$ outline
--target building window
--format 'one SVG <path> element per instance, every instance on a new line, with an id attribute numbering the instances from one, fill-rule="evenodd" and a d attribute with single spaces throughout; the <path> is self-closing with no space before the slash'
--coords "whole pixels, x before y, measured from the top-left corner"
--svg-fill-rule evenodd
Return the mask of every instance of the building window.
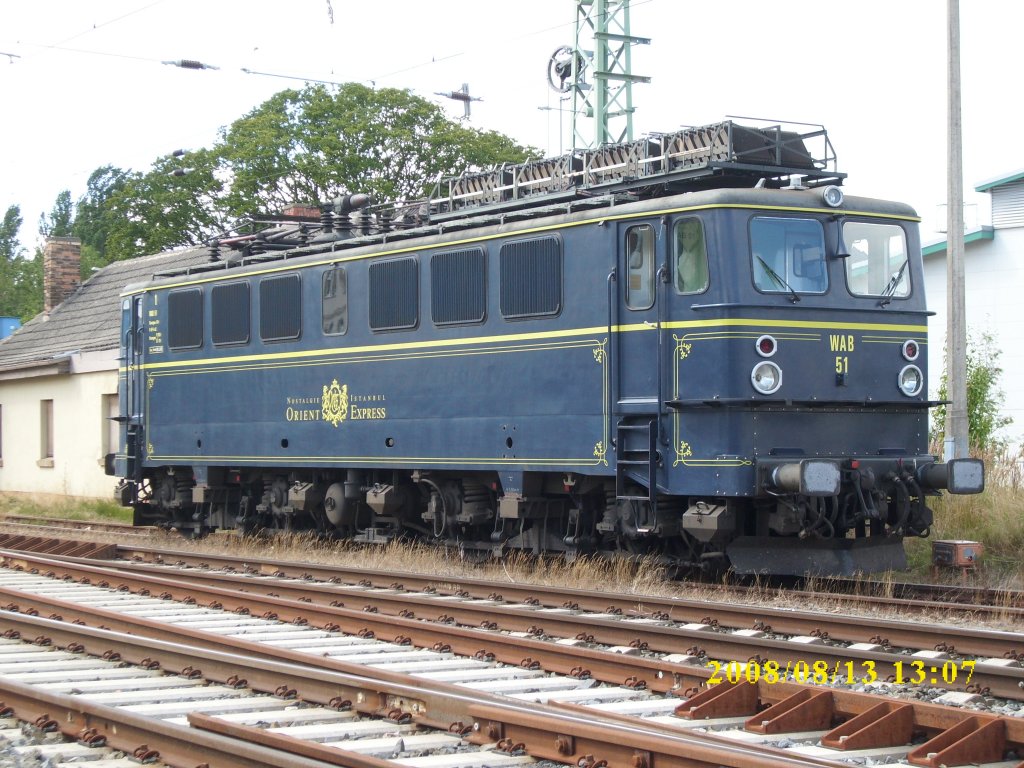
<path id="1" fill-rule="evenodd" d="M 213 344 L 218 345 L 244 344 L 249 341 L 250 331 L 250 303 L 249 284 L 244 282 L 213 286 L 211 293 L 211 333 Z"/>
<path id="2" fill-rule="evenodd" d="M 299 275 L 294 274 L 285 276 L 263 279 L 260 283 L 260 336 L 263 341 L 293 340 L 299 338 L 301 331 L 301 296 Z"/>
<path id="3" fill-rule="evenodd" d="M 438 253 L 431 258 L 430 268 L 431 276 L 431 310 L 433 322 L 438 325 L 480 323 L 485 319 L 486 295 L 486 259 L 482 249 L 475 248 L 466 250 Z"/>
<path id="4" fill-rule="evenodd" d="M 189 289 L 171 292 L 168 296 L 168 343 L 171 349 L 194 349 L 202 346 L 203 334 L 203 316 L 202 293 L 201 289 Z"/>
<path id="5" fill-rule="evenodd" d="M 415 258 L 403 258 L 372 263 L 369 268 L 370 292 L 370 328 L 375 331 L 410 329 L 417 327 L 419 314 L 418 301 L 418 264 Z"/>
<path id="6" fill-rule="evenodd" d="M 322 327 L 325 335 L 340 335 L 346 333 L 348 317 L 347 288 L 347 275 L 344 267 L 334 267 L 325 271 L 323 275 L 322 298 Z"/>
<path id="7" fill-rule="evenodd" d="M 500 310 L 505 319 L 519 319 L 557 315 L 561 310 L 562 286 L 561 241 L 553 236 L 507 243 L 502 246 L 499 253 L 500 269 Z"/>
<path id="8" fill-rule="evenodd" d="M 36 463 L 42 467 L 52 467 L 54 455 L 54 421 L 53 400 L 40 400 L 40 460 Z"/>

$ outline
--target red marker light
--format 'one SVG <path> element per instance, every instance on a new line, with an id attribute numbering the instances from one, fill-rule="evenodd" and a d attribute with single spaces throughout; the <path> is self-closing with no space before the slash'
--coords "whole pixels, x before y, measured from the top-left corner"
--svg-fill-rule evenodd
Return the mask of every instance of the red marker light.
<path id="1" fill-rule="evenodd" d="M 757 339 L 756 348 L 759 354 L 764 357 L 771 357 L 777 351 L 777 342 L 772 336 L 764 335 Z"/>

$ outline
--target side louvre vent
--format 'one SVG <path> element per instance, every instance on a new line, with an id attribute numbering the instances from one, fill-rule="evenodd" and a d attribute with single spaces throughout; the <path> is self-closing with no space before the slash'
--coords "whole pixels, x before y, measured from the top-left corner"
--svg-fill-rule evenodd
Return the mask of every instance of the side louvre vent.
<path id="1" fill-rule="evenodd" d="M 413 257 L 372 263 L 369 268 L 370 294 L 370 326 L 373 331 L 408 329 L 416 327 L 419 315 L 418 298 L 418 263 Z"/>
<path id="2" fill-rule="evenodd" d="M 189 290 L 173 291 L 168 296 L 168 344 L 171 349 L 191 349 L 201 347 L 203 338 L 203 306 L 202 291 L 198 289 L 187 289 Z"/>
<path id="3" fill-rule="evenodd" d="M 438 325 L 476 323 L 484 321 L 486 310 L 486 259 L 482 248 L 436 253 L 431 259 L 431 310 L 433 322 Z"/>
<path id="4" fill-rule="evenodd" d="M 301 297 L 299 276 L 297 274 L 263 279 L 260 283 L 260 338 L 265 341 L 287 340 L 299 338 L 301 331 Z"/>
<path id="5" fill-rule="evenodd" d="M 233 283 L 225 285 L 213 286 L 211 294 L 211 330 L 212 340 L 215 345 L 243 344 L 249 341 L 250 327 L 249 283 Z"/>
<path id="6" fill-rule="evenodd" d="M 500 253 L 500 271 L 501 279 L 500 296 L 501 314 L 508 319 L 550 316 L 556 315 L 561 311 L 562 291 L 562 261 L 560 240 L 554 236 L 508 243 L 502 246 Z"/>

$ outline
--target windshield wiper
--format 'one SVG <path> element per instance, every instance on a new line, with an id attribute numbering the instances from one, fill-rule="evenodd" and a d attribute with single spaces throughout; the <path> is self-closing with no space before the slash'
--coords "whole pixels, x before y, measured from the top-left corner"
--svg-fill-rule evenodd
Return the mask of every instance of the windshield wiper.
<path id="1" fill-rule="evenodd" d="M 781 287 L 789 291 L 791 302 L 796 303 L 800 301 L 800 297 L 796 292 L 769 264 L 759 255 L 755 253 L 754 256 L 762 266 L 768 275 Z"/>
<path id="2" fill-rule="evenodd" d="M 882 298 L 878 303 L 878 307 L 884 307 L 890 304 L 897 288 L 901 282 L 905 270 L 909 262 L 909 256 L 904 261 L 899 269 L 891 278 L 881 294 Z"/>

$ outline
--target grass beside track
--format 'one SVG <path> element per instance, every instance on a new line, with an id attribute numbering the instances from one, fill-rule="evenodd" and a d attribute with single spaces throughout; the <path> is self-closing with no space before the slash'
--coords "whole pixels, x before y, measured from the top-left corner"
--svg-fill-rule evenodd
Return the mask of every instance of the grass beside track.
<path id="1" fill-rule="evenodd" d="M 0 494 L 0 518 L 10 515 L 35 516 L 87 521 L 91 520 L 128 523 L 132 523 L 132 510 L 106 500 L 51 496 L 41 500 L 37 500 L 22 494 Z"/>
<path id="2" fill-rule="evenodd" d="M 989 588 L 1024 589 L 1024 504 L 1024 447 L 1014 451 L 990 452 L 980 456 L 985 461 L 986 489 L 982 494 L 956 496 L 945 493 L 941 498 L 929 500 L 936 519 L 928 539 L 907 539 L 906 544 L 910 574 L 917 580 L 932 580 L 932 542 L 936 540 L 966 540 L 979 542 L 985 547 L 981 565 L 976 571 L 964 574 L 968 583 Z M 961 573 L 939 572 L 939 581 L 957 581 Z"/>

